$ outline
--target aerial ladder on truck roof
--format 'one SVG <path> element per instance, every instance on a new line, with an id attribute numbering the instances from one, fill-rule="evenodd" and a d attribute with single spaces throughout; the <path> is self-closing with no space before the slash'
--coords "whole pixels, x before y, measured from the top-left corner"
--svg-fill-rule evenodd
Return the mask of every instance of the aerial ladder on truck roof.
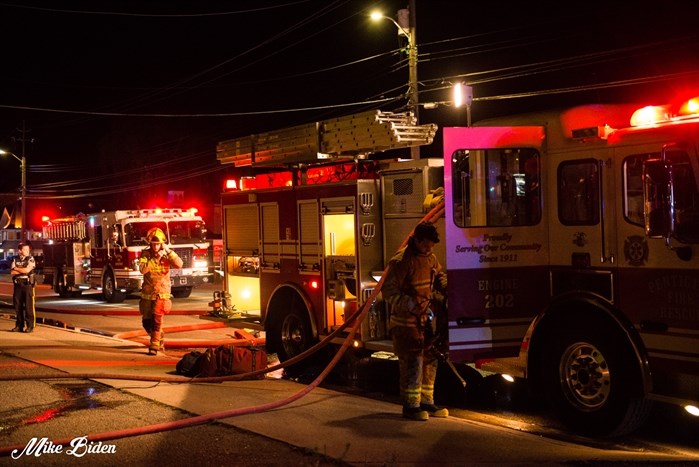
<path id="1" fill-rule="evenodd" d="M 374 110 L 351 115 L 238 138 L 219 142 L 217 149 L 217 160 L 223 164 L 233 164 L 237 167 L 257 167 L 261 168 L 286 167 L 303 164 L 315 164 L 348 160 L 366 159 L 369 154 L 395 149 L 431 144 L 437 130 L 437 125 L 433 124 L 417 125 L 414 115 L 410 112 L 396 113 Z"/>

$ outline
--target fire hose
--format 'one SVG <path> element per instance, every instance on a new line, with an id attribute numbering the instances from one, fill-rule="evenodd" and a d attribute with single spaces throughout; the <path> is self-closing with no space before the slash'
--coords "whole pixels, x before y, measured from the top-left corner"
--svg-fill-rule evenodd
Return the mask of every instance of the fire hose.
<path id="1" fill-rule="evenodd" d="M 327 345 L 340 333 L 353 323 L 335 356 L 320 374 L 308 385 L 285 399 L 255 406 L 239 408 L 197 416 L 179 420 L 126 429 L 87 435 L 87 441 L 97 442 L 143 435 L 195 426 L 215 420 L 268 411 L 287 405 L 303 397 L 319 386 L 340 360 L 350 345 L 359 327 L 365 318 L 371 305 L 378 295 L 391 265 L 385 268 L 380 280 L 362 307 L 346 320 L 341 326 L 310 348 L 284 362 L 271 367 L 243 374 L 216 377 L 196 378 L 166 377 L 156 377 L 110 374 L 59 374 L 32 376 L 0 376 L 0 381 L 64 379 L 105 379 L 146 381 L 180 383 L 204 383 L 242 380 L 253 376 L 275 371 L 301 361 Z M 421 221 L 434 221 L 444 214 L 444 205 L 442 201 L 429 211 Z M 0 456 L 7 456 L 16 451 L 21 451 L 25 445 L 0 447 Z M 69 445 L 74 438 L 66 438 L 52 441 L 54 445 Z M 401 244 L 401 248 L 407 244 L 407 237 Z"/>

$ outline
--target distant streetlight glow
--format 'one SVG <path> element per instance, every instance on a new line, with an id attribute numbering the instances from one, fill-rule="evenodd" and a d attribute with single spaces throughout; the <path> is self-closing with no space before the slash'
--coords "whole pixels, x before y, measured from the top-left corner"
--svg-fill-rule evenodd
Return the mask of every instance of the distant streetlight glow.
<path id="1" fill-rule="evenodd" d="M 20 241 L 26 240 L 25 236 L 26 226 L 26 160 L 24 155 L 20 157 L 11 152 L 0 149 L 0 155 L 10 155 L 20 162 L 21 178 L 21 230 Z"/>
<path id="2" fill-rule="evenodd" d="M 465 105 L 467 110 L 467 126 L 471 127 L 471 120 L 470 113 L 473 97 L 472 87 L 466 85 L 462 83 L 456 83 L 453 88 L 453 104 L 457 109 Z"/>

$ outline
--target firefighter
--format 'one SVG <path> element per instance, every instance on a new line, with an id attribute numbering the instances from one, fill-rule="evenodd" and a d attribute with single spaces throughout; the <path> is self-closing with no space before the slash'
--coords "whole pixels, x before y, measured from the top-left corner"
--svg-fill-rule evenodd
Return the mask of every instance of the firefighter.
<path id="1" fill-rule="evenodd" d="M 402 415 L 408 419 L 424 421 L 431 417 L 443 418 L 448 416 L 448 410 L 434 404 L 434 384 L 438 365 L 437 354 L 431 347 L 435 344 L 436 320 L 432 310 L 444 308 L 434 306 L 435 291 L 445 295 L 447 283 L 446 275 L 433 252 L 434 245 L 440 241 L 436 227 L 427 221 L 417 225 L 406 246 L 391 259 L 387 276 L 383 288 L 383 294 L 391 309 L 390 327 L 394 350 L 399 360 L 400 395 L 403 405 Z"/>
<path id="2" fill-rule="evenodd" d="M 175 252 L 167 247 L 167 240 L 163 231 L 158 228 L 151 228 L 146 235 L 150 246 L 142 251 L 139 261 L 139 269 L 144 278 L 139 305 L 143 327 L 150 336 L 148 355 L 157 355 L 158 351 L 164 350 L 163 316 L 171 311 L 171 287 L 170 268 L 182 268 L 183 261 Z"/>
<path id="3" fill-rule="evenodd" d="M 36 320 L 35 315 L 35 292 L 34 288 L 35 282 L 35 259 L 30 255 L 31 245 L 27 242 L 20 242 L 18 246 L 19 254 L 13 260 L 11 268 L 11 276 L 14 284 L 13 297 L 13 302 L 16 313 L 16 326 L 10 331 L 31 333 L 34 329 Z"/>

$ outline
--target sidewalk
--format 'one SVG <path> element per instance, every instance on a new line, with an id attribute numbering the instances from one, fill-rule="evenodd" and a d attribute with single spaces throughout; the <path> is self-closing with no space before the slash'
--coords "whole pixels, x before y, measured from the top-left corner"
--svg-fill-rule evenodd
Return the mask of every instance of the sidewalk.
<path id="1" fill-rule="evenodd" d="M 356 465 L 456 465 L 490 463 L 501 465 L 526 464 L 537 462 L 587 462 L 601 458 L 601 450 L 565 443 L 510 429 L 454 417 L 418 422 L 402 419 L 398 405 L 325 389 L 317 388 L 296 401 L 276 409 L 227 418 L 219 421 L 236 427 Z M 143 377 L 172 377 L 178 358 L 169 355 L 147 356 L 142 346 L 124 340 L 39 325 L 35 333 L 27 334 L 6 332 L 15 324 L 10 320 L 0 320 L 0 351 L 71 374 L 90 373 L 98 382 L 195 414 L 211 414 L 238 409 L 253 408 L 287 399 L 309 387 L 288 380 L 270 379 L 216 383 L 170 384 L 142 381 L 105 379 L 104 374 Z M 639 461 L 682 460 L 668 455 L 629 452 L 618 452 L 618 460 Z M 72 433 L 80 437 L 86 433 Z"/>

